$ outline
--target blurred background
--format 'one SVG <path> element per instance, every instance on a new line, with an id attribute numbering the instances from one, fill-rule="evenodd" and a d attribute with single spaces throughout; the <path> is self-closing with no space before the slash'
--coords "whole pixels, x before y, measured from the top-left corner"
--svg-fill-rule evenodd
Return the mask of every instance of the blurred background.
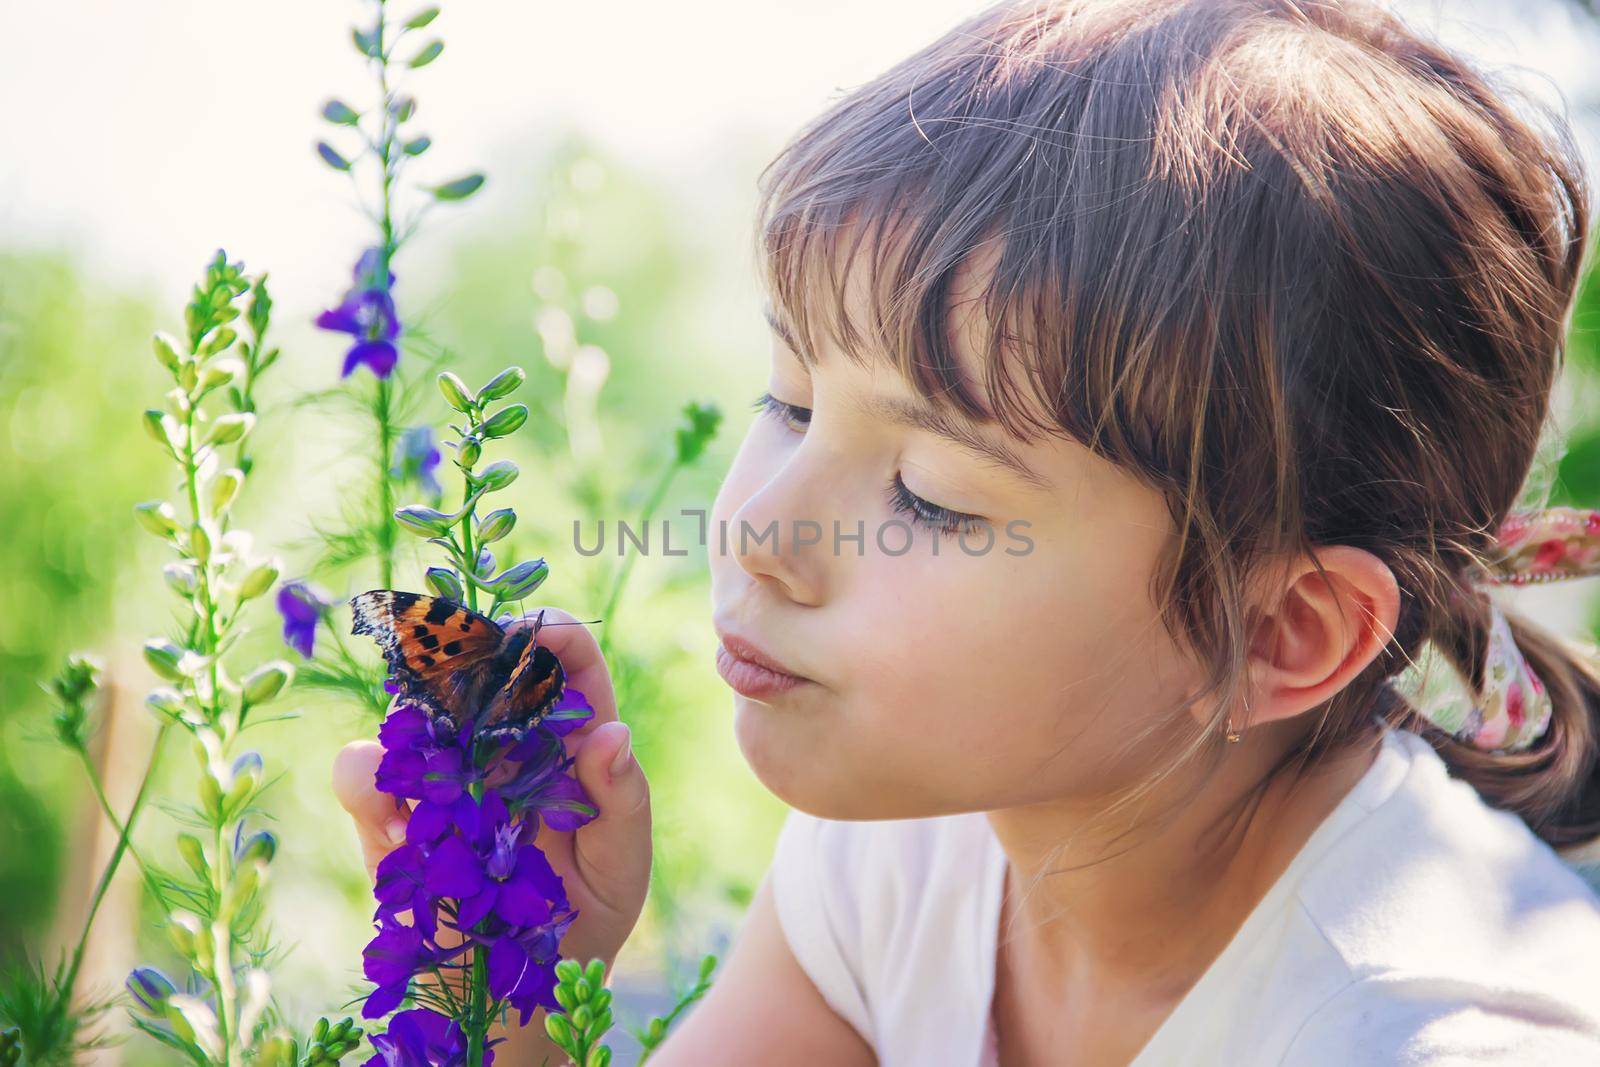
<path id="1" fill-rule="evenodd" d="M 140 702 L 152 683 L 139 644 L 171 623 L 162 546 L 136 532 L 131 505 L 170 493 L 171 473 L 139 426 L 138 414 L 165 390 L 147 340 L 153 329 L 177 329 L 190 286 L 217 246 L 272 278 L 283 359 L 263 388 L 256 470 L 238 521 L 300 575 L 317 559 L 311 520 L 335 516 L 366 477 L 370 445 L 325 393 L 338 384 L 340 339 L 310 327 L 314 314 L 336 302 L 370 233 L 345 181 L 313 156 L 328 97 L 362 98 L 367 86 L 347 28 L 368 6 L 351 0 L 0 3 L 0 32 L 11 45 L 0 78 L 0 362 L 0 886 L 0 958 L 24 946 L 51 959 L 80 924 L 89 886 L 112 842 L 70 757 L 49 743 L 40 683 L 72 649 L 104 658 L 113 695 L 96 751 L 119 807 L 134 787 L 118 763 L 142 759 L 154 728 Z M 593 619 L 616 564 L 573 551 L 573 519 L 637 514 L 672 456 L 672 434 L 685 402 L 716 403 L 727 416 L 707 456 L 675 480 L 657 515 L 708 508 L 766 380 L 766 339 L 750 241 L 756 175 L 787 135 L 842 90 L 868 78 L 975 9 L 955 0 L 539 4 L 453 0 L 437 23 L 448 49 L 414 80 L 420 119 L 437 144 L 416 172 L 440 180 L 481 167 L 490 181 L 467 206 L 438 213 L 395 264 L 401 313 L 472 383 L 513 362 L 529 369 L 536 425 L 513 440 L 522 555 L 545 555 L 553 572 L 537 598 Z M 715 674 L 703 548 L 683 558 L 639 557 L 612 632 L 624 710 L 655 791 L 658 871 L 643 931 L 617 966 L 625 1003 L 657 1007 L 706 951 L 721 951 L 766 864 L 783 811 L 743 766 L 732 737 L 727 691 Z M 375 731 L 369 713 L 313 694 L 295 694 L 296 718 L 255 731 L 250 743 L 287 774 L 269 797 L 282 842 L 269 905 L 285 955 L 275 986 L 292 1019 L 335 1011 L 357 993 L 371 905 L 353 834 L 328 792 L 329 761 L 343 742 Z M 1581 127 L 1592 166 L 1600 163 L 1600 34 L 1582 4 L 1433 2 L 1401 5 L 1403 12 L 1540 93 L 1560 96 Z M 1555 501 L 1600 505 L 1600 289 L 1591 283 L 1579 310 L 1548 473 Z M 86 982 L 115 990 L 133 963 L 162 956 L 161 934 L 128 864 L 91 942 Z M 1594 635 L 1593 582 L 1518 592 L 1522 605 L 1562 632 Z M 158 1047 L 140 1038 L 97 1053 L 103 1063 L 163 1063 Z M 167 759 L 159 791 L 187 796 L 188 759 Z M 261 605 L 251 639 L 282 654 L 269 605 Z M 173 826 L 159 811 L 140 830 L 157 857 Z M 443 414 L 430 390 L 422 411 Z"/>

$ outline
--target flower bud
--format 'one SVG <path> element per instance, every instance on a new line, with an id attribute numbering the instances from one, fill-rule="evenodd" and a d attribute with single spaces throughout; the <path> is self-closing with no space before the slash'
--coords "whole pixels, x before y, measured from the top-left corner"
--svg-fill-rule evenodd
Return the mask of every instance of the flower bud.
<path id="1" fill-rule="evenodd" d="M 159 1017 L 164 1013 L 166 1002 L 176 991 L 176 986 L 158 970 L 151 968 L 138 968 L 131 972 L 125 983 L 128 991 L 139 1011 L 152 1017 Z"/>
<path id="2" fill-rule="evenodd" d="M 244 376 L 245 367 L 242 361 L 229 357 L 214 360 L 206 364 L 199 374 L 198 385 L 200 392 L 208 392 Z M 229 329 L 223 329 L 218 335 L 234 333 Z"/>
<path id="3" fill-rule="evenodd" d="M 480 550 L 474 569 L 475 576 L 481 579 L 488 579 L 494 572 L 496 561 L 494 556 L 487 548 Z"/>
<path id="4" fill-rule="evenodd" d="M 156 357 L 163 367 L 171 371 L 177 371 L 182 359 L 179 353 L 177 342 L 169 335 L 163 332 L 157 332 L 153 338 L 153 346 Z"/>
<path id="5" fill-rule="evenodd" d="M 277 845 L 277 839 L 271 832 L 262 830 L 254 833 L 244 840 L 236 850 L 237 862 L 243 865 L 254 862 L 269 863 L 275 856 Z"/>
<path id="6" fill-rule="evenodd" d="M 512 366 L 502 371 L 493 378 L 478 392 L 478 399 L 480 403 L 498 399 L 508 395 L 518 389 L 526 381 L 526 375 L 520 366 Z"/>
<path id="7" fill-rule="evenodd" d="M 457 447 L 458 459 L 461 465 L 469 469 L 476 464 L 481 455 L 481 444 L 477 437 L 471 436 L 466 436 Z"/>
<path id="8" fill-rule="evenodd" d="M 250 900 L 259 886 L 265 866 L 259 863 L 252 863 L 243 866 L 237 870 L 228 890 L 228 895 L 223 905 L 223 913 L 227 915 L 236 915 Z"/>
<path id="9" fill-rule="evenodd" d="M 185 359 L 179 368 L 177 379 L 181 388 L 187 392 L 192 392 L 196 387 L 198 380 L 198 362 L 193 359 Z"/>
<path id="10" fill-rule="evenodd" d="M 583 976 L 582 966 L 576 959 L 565 958 L 556 963 L 554 970 L 559 981 L 570 985 Z"/>
<path id="11" fill-rule="evenodd" d="M 214 817 L 221 817 L 223 805 L 223 792 L 221 784 L 213 771 L 208 767 L 199 777 L 198 786 L 202 804 L 207 813 Z"/>
<path id="12" fill-rule="evenodd" d="M 147 431 L 152 438 L 173 453 L 177 454 L 182 436 L 182 429 L 171 414 L 154 409 L 144 411 L 143 422 Z"/>
<path id="13" fill-rule="evenodd" d="M 187 958 L 204 960 L 210 956 L 209 948 L 210 936 L 200 917 L 190 912 L 179 909 L 169 914 L 167 926 L 169 937 L 179 953 Z"/>
<path id="14" fill-rule="evenodd" d="M 240 581 L 238 593 L 241 600 L 250 600 L 262 595 L 270 589 L 280 575 L 281 563 L 275 558 L 258 562 Z"/>
<path id="15" fill-rule="evenodd" d="M 514 482 L 520 472 L 518 467 L 512 462 L 508 460 L 501 460 L 487 466 L 479 476 L 478 482 L 488 491 L 497 491 L 505 488 Z"/>
<path id="16" fill-rule="evenodd" d="M 470 411 L 472 404 L 468 390 L 463 381 L 456 375 L 448 371 L 440 374 L 437 379 L 441 392 L 449 405 L 456 410 L 465 413 Z"/>
<path id="17" fill-rule="evenodd" d="M 222 1060 L 224 1053 L 223 1043 L 218 1030 L 216 1016 L 209 1004 L 197 997 L 185 994 L 176 994 L 169 999 L 167 1017 L 175 1032 L 200 1048 L 211 1061 Z"/>
<path id="18" fill-rule="evenodd" d="M 507 436 L 519 429 L 529 418 L 529 409 L 524 404 L 515 404 L 498 411 L 483 424 L 482 433 L 489 438 L 499 438 Z"/>
<path id="19" fill-rule="evenodd" d="M 588 1057 L 586 1067 L 610 1067 L 612 1060 L 612 1053 L 610 1047 L 602 1045 L 593 1049 Z M 610 1018 L 609 1013 L 605 1013 L 604 1025 L 595 1027 L 599 1033 L 609 1028 Z"/>
<path id="20" fill-rule="evenodd" d="M 134 510 L 138 522 L 152 533 L 160 537 L 173 538 L 179 530 L 175 511 L 171 504 L 165 501 L 152 501 L 136 505 Z"/>
<path id="21" fill-rule="evenodd" d="M 447 534 L 453 524 L 452 517 L 435 509 L 420 505 L 412 505 L 395 510 L 395 519 L 402 526 L 415 533 L 425 536 L 441 536 Z"/>
<path id="22" fill-rule="evenodd" d="M 209 878 L 209 865 L 206 860 L 202 844 L 193 834 L 182 833 L 178 836 L 177 847 L 180 855 L 198 877 L 204 880 Z"/>
<path id="23" fill-rule="evenodd" d="M 184 699 L 176 690 L 169 687 L 160 687 L 150 692 L 145 699 L 146 706 L 152 711 L 164 717 L 175 719 L 181 718 L 187 709 Z"/>
<path id="24" fill-rule="evenodd" d="M 144 644 L 143 653 L 145 660 L 158 675 L 168 680 L 177 681 L 185 676 L 180 666 L 183 656 L 184 650 L 169 640 L 163 639 L 151 639 Z"/>
<path id="25" fill-rule="evenodd" d="M 294 667 L 284 660 L 275 660 L 261 666 L 247 675 L 242 682 L 243 697 L 248 704 L 255 705 L 266 703 L 277 697 L 294 676 Z"/>
<path id="26" fill-rule="evenodd" d="M 521 600 L 538 588 L 548 576 L 549 570 L 543 558 L 516 565 L 496 577 L 489 585 L 489 590 L 499 599 L 503 601 Z"/>
<path id="27" fill-rule="evenodd" d="M 196 560 L 203 562 L 209 560 L 212 548 L 212 537 L 203 522 L 194 524 L 189 533 L 189 550 Z"/>
<path id="28" fill-rule="evenodd" d="M 593 958 L 584 966 L 584 980 L 595 990 L 603 989 L 605 969 L 603 961 L 597 958 Z"/>
<path id="29" fill-rule="evenodd" d="M 246 412 L 236 412 L 223 415 L 216 419 L 211 428 L 207 443 L 216 446 L 224 445 L 236 442 L 245 437 L 253 427 L 255 420 L 255 414 Z"/>
<path id="30" fill-rule="evenodd" d="M 208 497 L 207 501 L 211 514 L 219 515 L 227 511 L 236 499 L 243 485 L 245 475 L 240 468 L 230 468 L 219 473 L 212 481 L 208 489 Z"/>
<path id="31" fill-rule="evenodd" d="M 162 569 L 163 578 L 174 592 L 185 597 L 193 596 L 198 587 L 198 569 L 192 560 L 179 560 L 164 565 Z"/>
<path id="32" fill-rule="evenodd" d="M 454 570 L 441 567 L 429 567 L 425 573 L 425 580 L 429 587 L 439 596 L 460 603 L 464 598 L 464 591 L 460 578 Z"/>
<path id="33" fill-rule="evenodd" d="M 214 355 L 231 346 L 237 338 L 237 332 L 229 327 L 221 327 L 213 332 L 200 348 L 198 353 L 204 356 Z M 201 383 L 205 381 L 204 374 L 202 374 Z"/>
<path id="34" fill-rule="evenodd" d="M 258 754 L 252 752 L 240 757 L 233 766 L 232 783 L 226 790 L 220 801 L 220 810 L 224 818 L 228 817 L 246 804 L 259 786 L 262 778 L 262 761 Z"/>
<path id="35" fill-rule="evenodd" d="M 548 1035 L 559 1045 L 566 1047 L 572 1044 L 572 1033 L 571 1026 L 565 1015 L 552 1013 L 546 1015 L 545 1026 Z"/>
<path id="36" fill-rule="evenodd" d="M 516 522 L 516 514 L 511 509 L 499 509 L 483 517 L 477 524 L 477 538 L 480 544 L 487 545 L 502 539 L 510 533 Z"/>

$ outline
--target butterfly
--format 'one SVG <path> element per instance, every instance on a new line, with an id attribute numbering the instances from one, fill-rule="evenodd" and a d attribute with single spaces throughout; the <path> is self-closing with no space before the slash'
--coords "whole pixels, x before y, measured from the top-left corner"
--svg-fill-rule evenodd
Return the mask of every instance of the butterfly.
<path id="1" fill-rule="evenodd" d="M 542 611 L 531 626 L 509 632 L 492 620 L 450 599 L 390 590 L 373 590 L 354 597 L 350 602 L 355 617 L 351 633 L 375 638 L 403 698 L 425 707 L 432 715 L 449 717 L 459 725 L 479 724 L 498 734 L 518 736 L 542 720 L 563 694 L 566 676 L 558 657 L 547 647 L 538 643 L 538 632 L 544 624 Z"/>

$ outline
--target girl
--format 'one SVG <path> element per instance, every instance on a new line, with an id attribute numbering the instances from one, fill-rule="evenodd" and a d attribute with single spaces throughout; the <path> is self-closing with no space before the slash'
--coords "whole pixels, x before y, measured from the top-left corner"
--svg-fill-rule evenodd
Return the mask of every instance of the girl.
<path id="1" fill-rule="evenodd" d="M 700 1065 L 1277 1065 L 1600 1064 L 1600 901 L 1555 853 L 1600 837 L 1600 677 L 1578 652 L 1489 599 L 1491 564 L 1520 580 L 1530 563 L 1585 572 L 1600 522 L 1553 511 L 1507 525 L 1538 449 L 1584 249 L 1589 195 L 1564 123 L 1514 100 L 1465 61 L 1362 0 L 1015 0 L 987 10 L 838 102 L 792 141 L 763 177 L 761 231 L 774 341 L 767 395 L 713 508 L 712 614 L 742 750 L 758 777 L 795 810 L 715 989 L 653 1059 L 661 1067 Z M 571 743 L 601 817 L 569 837 L 541 832 L 581 915 L 562 952 L 613 960 L 641 909 L 649 868 L 649 800 L 593 639 L 577 626 L 544 631 L 600 716 Z M 404 825 L 372 783 L 374 745 L 344 752 L 335 779 L 374 864 Z M 537 1026 L 500 1049 L 500 1063 L 538 1063 Z M 1520 536 L 1541 546 L 1501 561 Z"/>

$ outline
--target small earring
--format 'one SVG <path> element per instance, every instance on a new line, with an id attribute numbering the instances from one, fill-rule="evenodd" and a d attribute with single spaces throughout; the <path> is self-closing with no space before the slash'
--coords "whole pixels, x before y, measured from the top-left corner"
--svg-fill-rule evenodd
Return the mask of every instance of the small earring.
<path id="1" fill-rule="evenodd" d="M 1231 721 L 1231 715 L 1227 720 L 1227 726 L 1224 740 L 1228 743 L 1236 743 L 1242 741 L 1242 733 L 1234 728 Z"/>

